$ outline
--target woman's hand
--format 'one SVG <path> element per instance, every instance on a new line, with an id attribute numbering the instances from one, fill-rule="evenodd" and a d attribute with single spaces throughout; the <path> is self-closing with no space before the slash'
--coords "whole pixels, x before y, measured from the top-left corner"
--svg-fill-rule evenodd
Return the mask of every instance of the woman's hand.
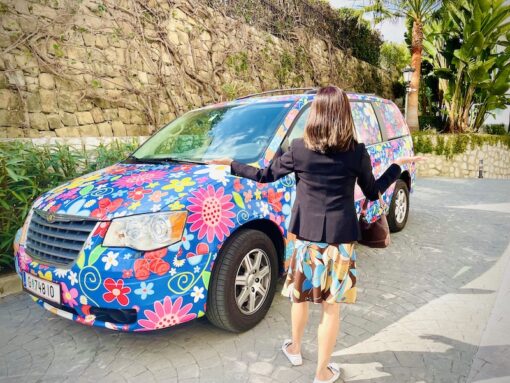
<path id="1" fill-rule="evenodd" d="M 232 159 L 228 158 L 219 158 L 221 159 L 216 159 L 205 162 L 208 164 L 217 165 L 223 165 L 230 166 L 233 161 Z"/>
<path id="2" fill-rule="evenodd" d="M 426 160 L 426 157 L 422 156 L 411 156 L 407 157 L 402 157 L 398 158 L 393 162 L 396 164 L 400 166 L 405 164 L 417 162 L 424 160 Z"/>

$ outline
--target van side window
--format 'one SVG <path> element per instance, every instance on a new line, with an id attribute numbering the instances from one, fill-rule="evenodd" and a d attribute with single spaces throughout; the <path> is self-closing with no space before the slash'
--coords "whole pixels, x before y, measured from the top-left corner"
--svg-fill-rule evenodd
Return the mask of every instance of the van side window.
<path id="1" fill-rule="evenodd" d="M 400 111 L 396 105 L 392 102 L 374 102 L 373 104 L 377 111 L 381 122 L 381 127 L 384 132 L 385 138 L 388 140 L 404 136 L 409 134 L 408 128 Z"/>
<path id="2" fill-rule="evenodd" d="M 311 109 L 309 106 L 305 107 L 306 109 L 303 111 L 294 123 L 291 132 L 287 136 L 281 145 L 281 149 L 285 152 L 288 150 L 293 139 L 302 138 L 304 133 L 304 129 Z"/>
<path id="3" fill-rule="evenodd" d="M 374 144 L 382 141 L 382 137 L 377 118 L 372 106 L 369 102 L 351 102 L 351 107 L 353 119 L 357 135 L 358 142 L 368 145 Z"/>

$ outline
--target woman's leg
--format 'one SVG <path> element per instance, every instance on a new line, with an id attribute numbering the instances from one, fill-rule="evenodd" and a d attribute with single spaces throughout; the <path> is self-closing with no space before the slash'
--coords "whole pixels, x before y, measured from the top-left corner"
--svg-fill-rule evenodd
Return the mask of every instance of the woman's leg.
<path id="1" fill-rule="evenodd" d="M 286 350 L 291 354 L 298 354 L 301 352 L 301 348 L 302 340 L 305 328 L 307 323 L 309 310 L 309 302 L 303 302 L 301 303 L 292 303 L 291 313 L 292 329 L 292 344 Z"/>
<path id="2" fill-rule="evenodd" d="M 328 364 L 335 345 L 340 326 L 340 303 L 329 303 L 323 302 L 322 305 L 323 309 L 321 321 L 318 327 L 318 361 L 316 373 L 316 377 L 321 380 L 326 380 L 331 378 L 333 374 L 327 367 Z"/>

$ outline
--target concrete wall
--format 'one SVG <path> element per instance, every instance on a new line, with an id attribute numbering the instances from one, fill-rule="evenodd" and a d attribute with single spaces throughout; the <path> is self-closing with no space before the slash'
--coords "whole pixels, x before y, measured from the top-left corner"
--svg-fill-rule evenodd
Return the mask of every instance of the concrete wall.
<path id="1" fill-rule="evenodd" d="M 418 176 L 440 176 L 460 178 L 477 178 L 479 174 L 480 160 L 483 160 L 483 178 L 499 178 L 510 179 L 510 149 L 500 142 L 494 145 L 483 144 L 480 148 L 470 149 L 463 153 L 454 155 L 450 160 L 443 155 L 427 154 L 423 154 L 428 160 L 417 164 L 417 172 Z"/>
<path id="2" fill-rule="evenodd" d="M 391 98 L 391 78 L 387 73 L 354 58 L 335 48 L 327 41 L 320 40 L 303 30 L 296 30 L 293 39 L 283 40 L 230 18 L 194 0 L 171 2 L 164 0 L 43 0 L 0 0 L 0 138 L 96 136 L 144 136 L 186 111 L 213 102 L 260 90 L 333 83 L 350 90 L 379 93 Z"/>

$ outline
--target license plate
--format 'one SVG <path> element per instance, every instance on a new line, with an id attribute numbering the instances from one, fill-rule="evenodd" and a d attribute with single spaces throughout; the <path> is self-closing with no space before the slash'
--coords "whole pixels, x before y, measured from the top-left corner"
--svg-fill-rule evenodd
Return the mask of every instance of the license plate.
<path id="1" fill-rule="evenodd" d="M 37 277 L 27 273 L 25 273 L 24 283 L 24 287 L 30 292 L 37 296 L 42 298 L 56 303 L 61 304 L 61 296 L 60 285 Z"/>

